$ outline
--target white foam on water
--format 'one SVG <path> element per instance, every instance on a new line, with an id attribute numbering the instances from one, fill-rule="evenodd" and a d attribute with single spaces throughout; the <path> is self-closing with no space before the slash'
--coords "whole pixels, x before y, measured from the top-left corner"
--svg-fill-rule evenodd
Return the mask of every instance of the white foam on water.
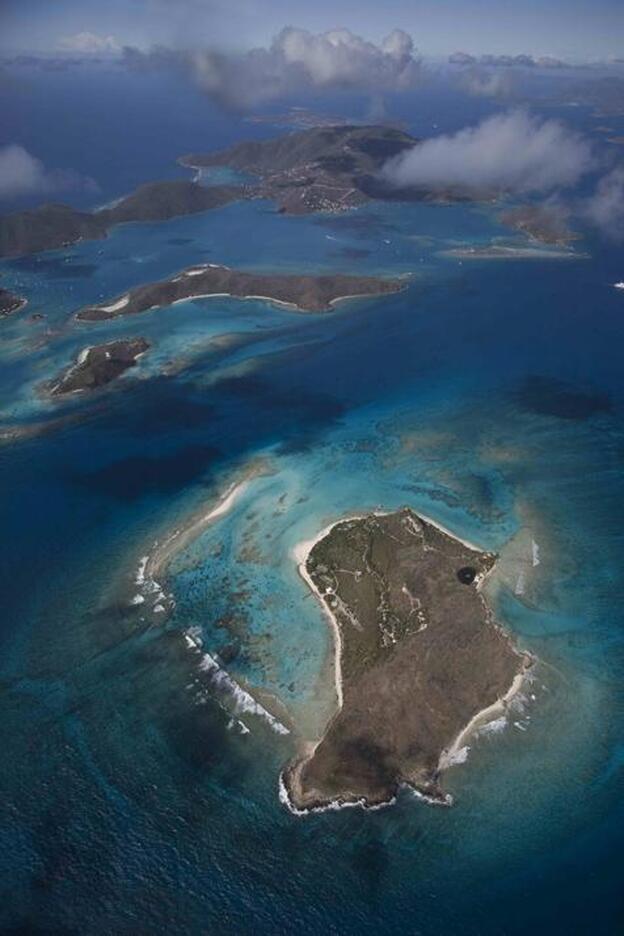
<path id="1" fill-rule="evenodd" d="M 230 732 L 236 730 L 239 734 L 244 735 L 249 734 L 250 730 L 246 724 L 242 721 L 235 717 L 233 717 L 228 721 L 227 728 Z"/>
<path id="2" fill-rule="evenodd" d="M 523 693 L 519 692 L 508 702 L 508 708 L 510 712 L 524 714 L 529 699 Z"/>
<path id="3" fill-rule="evenodd" d="M 499 734 L 507 727 L 508 721 L 506 716 L 503 715 L 485 724 L 479 728 L 476 733 L 477 736 Z"/>
<path id="4" fill-rule="evenodd" d="M 200 626 L 192 626 L 187 629 L 184 635 L 188 645 L 195 647 L 198 651 L 203 645 L 202 634 Z"/>
<path id="5" fill-rule="evenodd" d="M 263 718 L 276 733 L 285 735 L 290 733 L 289 729 L 257 701 L 253 696 L 240 686 L 228 672 L 220 666 L 216 659 L 204 651 L 198 668 L 209 675 L 213 684 L 233 698 L 236 712 L 252 714 Z M 188 649 L 200 650 L 202 646 L 201 637 L 197 634 L 198 628 L 192 628 L 184 634 Z"/>
<path id="6" fill-rule="evenodd" d="M 279 774 L 278 787 L 278 794 L 280 802 L 294 815 L 299 816 L 303 816 L 318 813 L 322 813 L 357 807 L 371 811 L 376 811 L 392 805 L 397 801 L 395 796 L 385 802 L 373 805 L 367 805 L 366 800 L 362 798 L 350 801 L 333 800 L 322 806 L 318 806 L 300 809 L 295 806 L 290 798 L 283 776 L 283 771 Z"/>
<path id="7" fill-rule="evenodd" d="M 462 764 L 467 761 L 470 751 L 470 746 L 466 745 L 455 751 L 450 752 L 444 751 L 440 757 L 439 766 L 439 770 L 444 770 L 450 767 Z"/>
<path id="8" fill-rule="evenodd" d="M 138 570 L 135 578 L 135 582 L 137 585 L 141 585 L 145 583 L 145 573 L 148 561 L 150 556 L 146 555 L 140 559 Z"/>
<path id="9" fill-rule="evenodd" d="M 453 799 L 452 795 L 447 793 L 441 798 L 432 797 L 414 788 L 410 788 L 412 795 L 418 799 L 428 803 L 429 805 L 449 807 L 453 805 Z"/>
<path id="10" fill-rule="evenodd" d="M 147 567 L 149 560 L 149 555 L 144 555 L 140 560 L 136 575 L 134 580 L 136 585 L 140 586 L 142 594 L 134 596 L 131 603 L 136 605 L 141 604 L 149 597 L 153 601 L 152 608 L 155 613 L 162 613 L 167 610 L 167 606 L 171 607 L 175 606 L 172 595 L 167 596 L 160 583 L 148 576 L 147 571 Z"/>

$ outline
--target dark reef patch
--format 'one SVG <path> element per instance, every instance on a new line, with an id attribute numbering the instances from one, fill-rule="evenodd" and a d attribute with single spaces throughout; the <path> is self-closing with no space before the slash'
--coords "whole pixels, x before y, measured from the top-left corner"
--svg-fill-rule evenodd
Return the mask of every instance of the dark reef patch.
<path id="1" fill-rule="evenodd" d="M 398 231 L 396 226 L 384 220 L 373 213 L 360 210 L 356 213 L 321 217 L 315 220 L 315 223 L 338 234 L 355 236 L 360 239 L 367 239 L 372 236 L 383 236 Z"/>
<path id="2" fill-rule="evenodd" d="M 363 248 L 345 247 L 335 252 L 335 256 L 342 257 L 346 259 L 363 259 L 371 255 L 371 251 Z"/>
<path id="3" fill-rule="evenodd" d="M 40 274 L 50 279 L 66 279 L 89 278 L 98 270 L 97 264 L 87 263 L 74 263 L 70 257 L 63 256 L 48 258 L 33 256 L 22 256 L 9 261 L 8 266 L 20 272 L 30 272 Z"/>
<path id="4" fill-rule="evenodd" d="M 184 392 L 184 387 L 163 386 L 164 380 L 156 378 L 150 388 L 154 393 L 153 397 L 148 393 L 144 394 L 139 412 L 127 416 L 128 421 L 132 423 L 134 432 L 147 436 L 164 433 L 179 432 L 181 428 L 190 430 L 208 426 L 215 413 L 215 408 L 210 402 L 194 399 Z"/>
<path id="5" fill-rule="evenodd" d="M 546 376 L 535 375 L 527 377 L 510 395 L 519 407 L 533 413 L 569 420 L 585 420 L 596 414 L 610 412 L 612 404 L 608 395 L 588 389 L 578 389 L 564 381 Z"/>
<path id="6" fill-rule="evenodd" d="M 174 453 L 159 456 L 141 455 L 131 456 L 114 462 L 94 472 L 79 476 L 76 480 L 101 493 L 126 501 L 130 501 L 149 494 L 162 494 L 173 493 L 200 479 L 220 454 L 214 447 L 202 445 L 193 445 L 182 448 Z"/>

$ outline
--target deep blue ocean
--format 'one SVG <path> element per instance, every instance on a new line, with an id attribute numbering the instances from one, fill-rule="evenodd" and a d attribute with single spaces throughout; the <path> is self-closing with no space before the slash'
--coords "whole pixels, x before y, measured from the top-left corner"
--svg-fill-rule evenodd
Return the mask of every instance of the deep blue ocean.
<path id="1" fill-rule="evenodd" d="M 119 226 L 106 240 L 0 264 L 2 284 L 29 298 L 24 312 L 0 322 L 0 521 L 4 544 L 0 574 L 0 932 L 44 934 L 416 934 L 424 936 L 513 936 L 527 933 L 616 934 L 624 927 L 624 371 L 624 296 L 611 285 L 624 277 L 623 248 L 583 233 L 586 258 L 471 261 L 443 256 L 449 248 L 513 241 L 492 207 L 375 204 L 345 215 L 285 218 L 269 202 L 250 202 L 164 224 Z M 432 808 L 404 790 L 394 806 L 370 813 L 357 808 L 296 818 L 278 800 L 278 778 L 300 735 L 311 737 L 332 711 L 331 640 L 323 615 L 298 575 L 292 549 L 341 515 L 407 504 L 501 557 L 487 592 L 500 620 L 539 660 L 534 679 L 508 717 L 473 740 L 466 762 L 450 768 L 443 781 L 456 800 L 453 809 Z M 20 95 L 6 102 L 1 142 L 20 142 L 50 166 L 71 167 L 99 182 L 95 203 L 104 203 L 148 179 L 183 175 L 175 156 L 277 132 L 274 127 L 216 113 L 200 95 L 171 79 L 110 73 L 29 75 L 20 72 Z M 411 273 L 409 289 L 383 300 L 353 301 L 324 316 L 292 313 L 263 302 L 205 298 L 107 323 L 75 323 L 75 309 L 203 260 L 263 270 Z M 147 336 L 153 349 L 109 391 L 53 403 L 37 391 L 88 345 L 126 334 Z M 176 553 L 156 591 L 141 579 L 142 559 L 190 519 L 208 511 L 252 466 L 257 470 L 228 511 Z M 393 103 L 415 134 L 459 127 L 484 115 L 492 105 L 425 92 Z M 290 730 L 286 735 L 249 704 L 249 691 Z M 205 654 L 220 654 L 229 680 L 214 679 Z M 343 98 L 309 104 L 335 112 L 348 106 Z M 596 121 L 575 109 L 574 122 L 591 132 Z M 366 114 L 367 101 L 348 101 L 353 117 Z"/>

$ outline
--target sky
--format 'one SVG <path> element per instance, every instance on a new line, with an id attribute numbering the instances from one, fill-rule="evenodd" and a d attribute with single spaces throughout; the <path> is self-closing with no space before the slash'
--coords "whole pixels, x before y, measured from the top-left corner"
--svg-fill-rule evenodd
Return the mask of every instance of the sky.
<path id="1" fill-rule="evenodd" d="M 318 32 L 343 27 L 376 43 L 395 27 L 407 31 L 424 57 L 444 57 L 457 50 L 473 53 L 553 55 L 570 61 L 592 61 L 624 56 L 624 0 L 384 0 L 304 0 L 165 0 L 0 0 L 0 48 L 4 54 L 27 52 L 51 53 L 72 50 L 71 38 L 89 33 L 105 42 L 102 48 L 129 45 L 145 49 L 158 43 L 174 47 L 205 46 L 239 50 L 270 43 L 272 37 L 287 25 Z"/>

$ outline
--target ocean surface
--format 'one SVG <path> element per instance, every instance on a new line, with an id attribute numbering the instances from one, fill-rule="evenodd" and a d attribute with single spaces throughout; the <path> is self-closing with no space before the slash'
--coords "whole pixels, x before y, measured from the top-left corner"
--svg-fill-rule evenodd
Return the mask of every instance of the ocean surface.
<path id="1" fill-rule="evenodd" d="M 529 933 L 613 934 L 624 925 L 622 855 L 624 819 L 624 371 L 624 297 L 611 285 L 624 277 L 622 247 L 584 236 L 585 259 L 461 260 L 442 255 L 453 247 L 522 242 L 497 223 L 495 207 L 377 204 L 345 215 L 285 218 L 269 202 L 252 202 L 162 224 L 119 226 L 108 239 L 1 264 L 2 284 L 29 298 L 24 312 L 0 322 L 0 522 L 3 535 L 0 640 L 0 932 L 45 934 L 274 933 L 506 936 Z M 334 707 L 331 638 L 324 617 L 298 575 L 293 548 L 342 516 L 408 505 L 501 557 L 487 591 L 499 619 L 541 662 L 511 713 L 471 741 L 467 758 L 443 777 L 455 807 L 435 809 L 404 790 L 392 807 L 368 812 L 358 808 L 296 818 L 279 801 L 278 778 L 300 735 L 313 737 Z M 411 274 L 405 293 L 346 304 L 327 315 L 297 314 L 257 301 L 202 299 L 112 322 L 75 323 L 75 310 L 203 260 L 258 270 Z M 122 336 L 146 336 L 153 349 L 108 392 L 51 403 L 39 391 L 87 345 Z M 188 125 L 179 148 L 132 130 L 127 143 L 136 163 L 98 178 L 106 199 L 164 171 L 178 153 L 274 130 L 208 114 L 194 145 Z M 210 512 L 242 478 L 247 481 L 220 516 L 183 542 L 159 577 L 143 570 L 169 536 Z M 59 166 L 44 118 L 30 102 L 30 148 Z M 461 121 L 460 108 L 437 102 L 449 127 Z M 431 101 L 413 122 L 421 133 L 435 109 Z M 97 164 L 86 156 L 78 169 L 98 179 Z M 155 106 L 142 123 L 157 127 Z"/>

